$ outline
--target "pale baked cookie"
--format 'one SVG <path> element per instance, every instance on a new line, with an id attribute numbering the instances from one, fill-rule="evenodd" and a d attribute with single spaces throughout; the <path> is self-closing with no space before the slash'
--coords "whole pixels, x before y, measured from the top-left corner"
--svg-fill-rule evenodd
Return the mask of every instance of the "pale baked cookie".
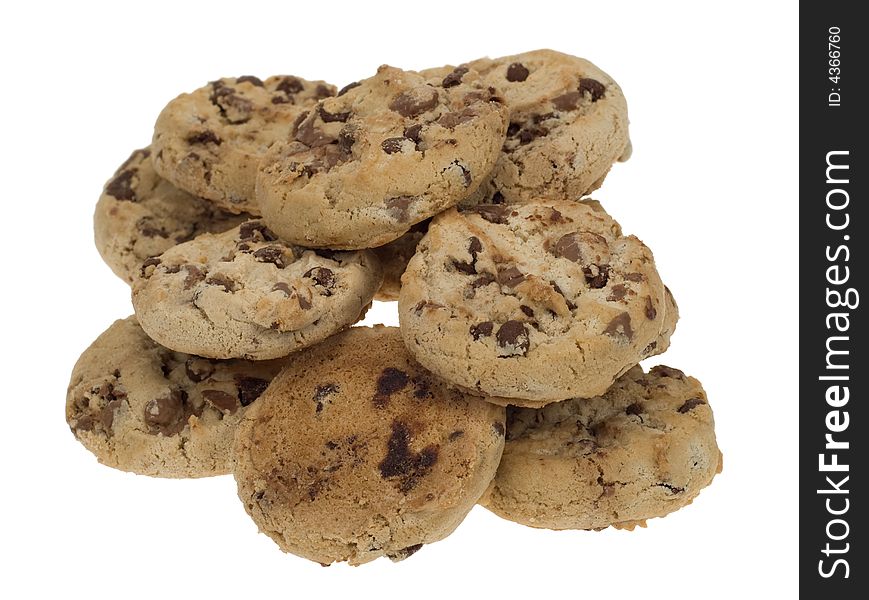
<path id="1" fill-rule="evenodd" d="M 642 359 L 665 351 L 675 324 L 674 307 L 656 270 L 651 251 L 635 236 L 623 236 L 619 225 L 595 202 L 541 200 L 519 205 L 482 205 L 462 213 L 454 208 L 435 217 L 403 276 L 399 302 L 401 330 L 410 351 L 422 365 L 451 382 L 478 394 L 501 397 L 496 402 L 537 406 L 572 397 L 590 397 L 604 392 L 616 378 Z"/>
<path id="2" fill-rule="evenodd" d="M 281 238 L 304 246 L 349 249 L 376 247 L 396 239 L 419 222 L 455 204 L 473 193 L 493 166 L 504 141 L 507 113 L 495 90 L 483 85 L 473 71 L 437 81 L 427 81 L 420 74 L 382 65 L 375 76 L 345 88 L 337 97 L 324 99 L 302 117 L 287 140 L 273 145 L 261 162 L 257 183 L 257 196 L 264 219 Z"/>
<path id="3" fill-rule="evenodd" d="M 482 58 L 462 66 L 477 70 L 485 83 L 499 89 L 510 112 L 506 143 L 491 175 L 470 199 L 470 203 L 491 202 L 522 202 L 537 198 L 576 199 L 600 187 L 613 162 L 628 160 L 631 147 L 628 132 L 627 105 L 621 89 L 611 77 L 587 60 L 551 50 L 538 50 L 494 59 Z M 423 71 L 433 76 L 447 71 L 450 67 Z"/>
<path id="4" fill-rule="evenodd" d="M 229 211 L 259 214 L 254 195 L 257 164 L 268 147 L 277 140 L 286 138 L 299 115 L 320 99 L 334 95 L 335 87 L 320 81 L 309 81 L 293 76 L 273 76 L 263 81 L 253 75 L 235 78 L 222 78 L 190 93 L 181 94 L 164 108 L 157 120 L 152 144 L 154 166 L 159 174 L 181 189 L 210 200 Z"/>
<path id="5" fill-rule="evenodd" d="M 156 341 L 174 350 L 214 358 L 243 358 L 260 360 L 280 357 L 320 341 L 360 320 L 381 283 L 381 270 L 375 257 L 369 251 L 347 252 L 316 251 L 283 243 L 260 220 L 252 220 L 222 234 L 205 234 L 168 250 L 158 257 L 145 262 L 132 287 L 133 305 L 142 328 Z"/>
<path id="6" fill-rule="evenodd" d="M 265 361 L 215 361 L 172 351 L 149 339 L 132 316 L 115 322 L 81 355 L 73 370 L 67 393 L 66 419 L 75 437 L 104 464 L 111 467 L 144 475 L 175 478 L 202 477 L 229 473 L 233 462 L 232 445 L 234 432 L 248 406 L 256 400 L 287 360 Z"/>
<path id="7" fill-rule="evenodd" d="M 325 564 L 340 561 L 360 564 L 385 556 L 401 561 L 424 545 L 444 538 L 458 526 L 492 480 L 503 449 L 505 409 L 459 392 L 418 365 L 407 352 L 396 327 L 352 328 L 297 356 L 246 415 L 237 431 L 235 476 L 241 501 L 261 531 L 271 537 L 282 550 Z"/>
<path id="8" fill-rule="evenodd" d="M 150 159 L 151 151 L 149 147 L 135 151 L 117 170 L 111 179 L 105 184 L 94 213 L 94 236 L 96 246 L 102 258 L 119 277 L 130 283 L 143 261 L 205 232 L 222 232 L 234 227 L 250 217 L 249 215 L 237 215 L 221 210 L 211 202 L 191 195 L 177 188 L 156 174 Z"/>
<path id="9" fill-rule="evenodd" d="M 414 254 L 419 241 L 423 238 L 428 228 L 429 219 L 413 226 L 409 231 L 396 240 L 380 247 L 371 249 L 380 262 L 383 269 L 384 278 L 380 288 L 374 299 L 381 301 L 397 301 L 401 285 L 401 278 L 410 260 Z"/>
<path id="10" fill-rule="evenodd" d="M 546 406 L 542 409 L 508 408 L 507 441 L 497 475 L 481 504 L 503 518 L 534 527 L 554 529 L 601 529 L 609 526 L 630 529 L 637 525 L 645 526 L 646 519 L 663 516 L 689 504 L 722 468 L 722 458 L 716 442 L 713 416 L 700 382 L 676 369 L 658 365 L 645 374 L 638 365 L 621 377 L 604 395 L 588 399 L 575 399 Z"/>

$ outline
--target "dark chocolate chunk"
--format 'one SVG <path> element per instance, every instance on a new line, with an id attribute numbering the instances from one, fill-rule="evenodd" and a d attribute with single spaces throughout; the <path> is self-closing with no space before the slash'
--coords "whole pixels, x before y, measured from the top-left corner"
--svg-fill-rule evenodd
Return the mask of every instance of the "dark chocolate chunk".
<path id="1" fill-rule="evenodd" d="M 226 413 L 231 414 L 235 413 L 239 407 L 239 402 L 237 398 L 226 392 L 218 390 L 212 390 L 203 390 L 202 393 L 203 398 L 219 410 Z"/>
<path id="2" fill-rule="evenodd" d="M 346 122 L 351 114 L 350 111 L 337 113 L 331 113 L 325 110 L 322 104 L 318 108 L 319 115 L 321 120 L 325 123 L 336 122 Z"/>
<path id="3" fill-rule="evenodd" d="M 270 231 L 262 221 L 248 221 L 240 225 L 239 232 L 239 240 L 274 241 L 278 238 L 274 233 Z"/>
<path id="4" fill-rule="evenodd" d="M 652 300 L 650 296 L 646 296 L 645 307 L 645 314 L 648 320 L 653 320 L 657 317 L 657 312 L 653 304 Z"/>
<path id="5" fill-rule="evenodd" d="M 257 87 L 263 87 L 264 85 L 262 81 L 257 77 L 249 75 L 244 75 L 236 79 L 236 83 L 243 83 L 247 82 Z"/>
<path id="6" fill-rule="evenodd" d="M 420 86 L 404 92 L 395 97 L 389 105 L 390 110 L 394 111 L 407 118 L 413 118 L 432 109 L 437 105 L 439 97 L 438 92 L 435 88 L 427 86 Z"/>
<path id="7" fill-rule="evenodd" d="M 400 222 L 404 222 L 408 221 L 409 215 L 408 210 L 410 206 L 416 199 L 416 197 L 410 196 L 399 196 L 391 198 L 385 200 L 385 205 L 394 219 Z"/>
<path id="8" fill-rule="evenodd" d="M 395 420 L 392 424 L 392 433 L 387 443 L 387 454 L 378 466 L 382 478 L 398 478 L 400 492 L 407 494 L 418 484 L 419 480 L 427 475 L 438 459 L 439 448 L 436 444 L 427 446 L 417 453 L 412 452 L 409 445 L 412 439 L 411 430 L 405 423 Z"/>
<path id="9" fill-rule="evenodd" d="M 633 339 L 633 333 L 630 316 L 626 311 L 611 319 L 603 333 L 614 337 L 621 336 L 629 340 Z"/>
<path id="10" fill-rule="evenodd" d="M 487 337 L 491 335 L 493 330 L 494 324 L 490 321 L 485 321 L 470 327 L 470 333 L 475 341 L 480 339 L 482 337 Z"/>
<path id="11" fill-rule="evenodd" d="M 212 375 L 215 371 L 215 367 L 213 363 L 207 359 L 194 356 L 190 356 L 185 363 L 185 372 L 189 380 L 197 383 L 203 381 Z"/>
<path id="12" fill-rule="evenodd" d="M 496 338 L 499 346 L 512 351 L 511 354 L 517 354 L 526 355 L 530 345 L 529 335 L 525 324 L 514 320 L 509 320 L 501 325 L 496 335 Z"/>
<path id="13" fill-rule="evenodd" d="M 321 385 L 316 388 L 313 399 L 315 403 L 315 412 L 318 413 L 322 412 L 324 406 L 329 396 L 333 395 L 340 392 L 340 387 L 335 384 L 329 384 Z"/>
<path id="14" fill-rule="evenodd" d="M 341 96 L 348 92 L 348 91 L 361 85 L 360 82 L 356 81 L 358 82 L 352 82 L 348 84 L 342 88 L 338 91 L 337 96 Z"/>
<path id="15" fill-rule="evenodd" d="M 223 287 L 225 291 L 230 293 L 235 292 L 238 288 L 238 283 L 226 275 L 218 274 L 211 275 L 205 280 L 206 284 Z"/>
<path id="16" fill-rule="evenodd" d="M 683 403 L 677 410 L 678 412 L 683 414 L 693 410 L 696 406 L 701 405 L 706 403 L 703 399 L 697 398 L 691 398 Z"/>
<path id="17" fill-rule="evenodd" d="M 277 268 L 282 269 L 288 265 L 282 248 L 278 246 L 265 246 L 255 251 L 253 254 L 257 262 L 274 264 Z"/>
<path id="18" fill-rule="evenodd" d="M 106 193 L 119 200 L 130 201 L 137 201 L 135 190 L 133 188 L 133 178 L 137 173 L 137 168 L 123 171 L 114 177 L 114 178 L 106 187 Z"/>
<path id="19" fill-rule="evenodd" d="M 144 409 L 144 420 L 153 434 L 161 433 L 165 435 L 174 435 L 180 432 L 186 425 L 190 414 L 186 408 L 187 394 L 184 390 L 174 389 L 165 396 L 148 401 Z"/>
<path id="20" fill-rule="evenodd" d="M 242 406 L 248 406 L 253 402 L 265 391 L 269 384 L 269 381 L 254 377 L 236 376 L 235 381 L 238 391 L 238 398 Z"/>
<path id="21" fill-rule="evenodd" d="M 382 150 L 387 154 L 392 154 L 400 152 L 402 147 L 402 143 L 407 138 L 401 137 L 386 138 L 381 144 Z"/>
<path id="22" fill-rule="evenodd" d="M 495 224 L 508 224 L 507 216 L 511 214 L 511 209 L 503 205 L 492 204 L 490 205 L 480 205 L 474 208 L 472 211 L 477 213 L 484 219 Z"/>
<path id="23" fill-rule="evenodd" d="M 297 78 L 292 76 L 282 77 L 275 89 L 288 95 L 293 95 L 300 92 L 304 89 L 304 84 Z"/>
<path id="24" fill-rule="evenodd" d="M 555 108 L 561 111 L 568 111 L 575 110 L 579 104 L 582 98 L 582 93 L 578 91 L 571 91 L 552 99 L 552 103 Z"/>
<path id="25" fill-rule="evenodd" d="M 526 279 L 526 277 L 517 267 L 511 267 L 499 271 L 497 277 L 499 284 L 510 288 L 514 288 Z"/>
<path id="26" fill-rule="evenodd" d="M 529 74 L 529 70 L 522 64 L 518 62 L 514 62 L 509 65 L 506 72 L 506 80 L 512 82 L 521 82 L 525 81 Z"/>
<path id="27" fill-rule="evenodd" d="M 327 296 L 331 296 L 331 290 L 334 286 L 336 279 L 333 271 L 324 267 L 314 267 L 306 272 L 303 276 L 312 279 L 316 285 L 322 288 L 321 294 Z"/>
<path id="28" fill-rule="evenodd" d="M 605 86 L 596 80 L 589 78 L 580 78 L 578 90 L 581 94 L 589 93 L 591 97 L 592 102 L 595 102 L 604 96 L 606 90 Z"/>
<path id="29" fill-rule="evenodd" d="M 461 83 L 462 77 L 470 70 L 466 67 L 457 67 L 442 80 L 442 87 L 447 88 L 455 86 Z"/>
<path id="30" fill-rule="evenodd" d="M 380 408 L 384 407 L 388 403 L 390 396 L 402 390 L 409 384 L 410 380 L 408 374 L 398 369 L 392 367 L 388 367 L 383 370 L 377 381 L 376 393 L 373 400 L 375 405 Z"/>

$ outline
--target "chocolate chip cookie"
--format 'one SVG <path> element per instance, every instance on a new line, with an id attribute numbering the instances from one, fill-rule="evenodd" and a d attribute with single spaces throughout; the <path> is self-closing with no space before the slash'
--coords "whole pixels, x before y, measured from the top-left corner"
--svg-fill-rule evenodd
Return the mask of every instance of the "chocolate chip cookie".
<path id="1" fill-rule="evenodd" d="M 620 226 L 595 202 L 540 200 L 518 205 L 487 204 L 462 212 L 452 209 L 435 217 L 403 276 L 399 302 L 401 330 L 410 351 L 422 365 L 451 382 L 479 394 L 498 397 L 492 400 L 535 407 L 572 397 L 590 397 L 604 392 L 616 378 L 642 359 L 665 351 L 675 324 L 674 306 L 657 272 L 651 251 L 636 237 L 623 235 Z"/>
<path id="2" fill-rule="evenodd" d="M 462 67 L 477 70 L 485 83 L 500 90 L 510 112 L 506 143 L 491 175 L 478 189 L 472 202 L 522 202 L 536 198 L 576 199 L 600 187 L 613 162 L 627 160 L 631 148 L 628 133 L 627 105 L 621 89 L 611 77 L 587 60 L 551 50 L 538 50 L 494 59 L 485 58 L 473 61 Z M 448 68 L 423 71 L 430 74 L 447 72 Z"/>
<path id="3" fill-rule="evenodd" d="M 181 191 L 155 173 L 151 159 L 151 151 L 149 147 L 135 151 L 117 170 L 111 179 L 105 184 L 94 214 L 94 235 L 96 246 L 102 258 L 117 275 L 129 283 L 146 259 L 160 254 L 171 247 L 189 240 L 202 233 L 226 231 L 249 219 L 250 215 L 236 215 L 219 209 L 213 203 Z"/>
<path id="4" fill-rule="evenodd" d="M 397 301 L 401 285 L 401 278 L 411 258 L 414 254 L 419 241 L 423 238 L 427 230 L 430 220 L 426 220 L 413 226 L 409 231 L 396 240 L 372 250 L 380 262 L 383 269 L 384 278 L 380 288 L 374 299 L 381 301 Z"/>
<path id="5" fill-rule="evenodd" d="M 382 65 L 374 77 L 344 88 L 336 97 L 324 99 L 298 119 L 289 139 L 273 145 L 261 162 L 257 183 L 257 196 L 264 220 L 281 238 L 300 245 L 338 249 L 371 248 L 395 240 L 416 224 L 470 196 L 493 167 L 505 138 L 507 112 L 494 88 L 482 83 L 472 71 L 457 72 L 433 82 L 416 73 Z"/>
<path id="6" fill-rule="evenodd" d="M 542 409 L 508 408 L 507 441 L 497 475 L 481 504 L 503 518 L 534 527 L 554 529 L 601 529 L 610 526 L 631 529 L 654 517 L 661 517 L 691 503 L 701 490 L 709 484 L 722 467 L 721 454 L 717 446 L 712 412 L 700 383 L 676 369 L 658 365 L 645 374 L 638 365 L 627 372 L 602 396 L 551 404 Z"/>
<path id="7" fill-rule="evenodd" d="M 144 263 L 132 285 L 133 305 L 142 328 L 156 341 L 174 350 L 214 358 L 241 358 L 261 360 L 280 357 L 320 341 L 362 318 L 382 280 L 381 270 L 375 257 L 369 251 L 347 252 L 316 251 L 284 243 L 260 220 L 250 220 L 223 234 L 203 234 L 191 241 L 174 247 Z"/>
<path id="8" fill-rule="evenodd" d="M 167 105 L 157 119 L 152 145 L 154 166 L 159 174 L 176 186 L 192 194 L 211 200 L 228 211 L 260 214 L 255 200 L 256 167 L 263 154 L 274 141 L 287 137 L 299 115 L 322 98 L 334 95 L 335 87 L 320 81 L 309 81 L 293 76 L 273 76 L 263 81 L 253 75 L 234 78 L 222 78 L 190 93 L 181 94 Z"/>
<path id="9" fill-rule="evenodd" d="M 491 482 L 503 449 L 505 409 L 459 392 L 418 365 L 408 354 L 396 327 L 352 328 L 297 356 L 248 412 L 237 430 L 235 475 L 240 499 L 262 532 L 270 536 L 282 550 L 325 564 L 342 561 L 360 565 L 382 556 L 401 561 L 427 544 L 444 538 L 457 527 Z"/>
<path id="10" fill-rule="evenodd" d="M 73 369 L 66 400 L 66 419 L 75 437 L 105 465 L 144 475 L 175 478 L 214 476 L 229 473 L 233 462 L 232 443 L 235 430 L 245 411 L 260 395 L 287 360 L 265 361 L 216 361 L 171 351 L 151 340 L 142 330 L 133 316 L 113 324 L 83 353 Z"/>

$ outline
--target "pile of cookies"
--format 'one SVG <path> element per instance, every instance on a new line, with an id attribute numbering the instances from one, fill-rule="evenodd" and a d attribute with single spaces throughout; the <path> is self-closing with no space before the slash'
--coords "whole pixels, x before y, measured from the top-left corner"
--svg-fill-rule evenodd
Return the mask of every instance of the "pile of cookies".
<path id="1" fill-rule="evenodd" d="M 223 78 L 172 100 L 158 117 L 151 146 L 134 152 L 105 185 L 94 219 L 98 251 L 115 273 L 131 285 L 135 315 L 115 322 L 82 354 L 72 373 L 65 414 L 74 436 L 107 466 L 156 477 L 199 477 L 233 473 L 247 514 L 284 550 L 325 564 L 343 560 L 358 565 L 384 555 L 397 561 L 450 534 L 477 503 L 513 522 L 550 529 L 630 528 L 689 504 L 722 468 L 711 411 L 701 383 L 676 369 L 659 365 L 646 372 L 637 363 L 667 349 L 678 318 L 677 304 L 658 274 L 650 249 L 620 226 L 588 193 L 599 188 L 612 165 L 630 156 L 626 100 L 613 78 L 585 60 L 546 49 L 413 73 L 384 65 L 371 77 L 343 87 L 291 76 Z M 400 327 L 354 327 L 374 300 L 397 301 Z"/>

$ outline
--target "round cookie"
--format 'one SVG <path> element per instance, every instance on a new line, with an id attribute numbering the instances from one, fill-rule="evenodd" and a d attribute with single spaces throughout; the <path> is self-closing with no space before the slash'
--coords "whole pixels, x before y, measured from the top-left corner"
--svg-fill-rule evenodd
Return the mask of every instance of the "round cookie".
<path id="1" fill-rule="evenodd" d="M 345 88 L 337 97 L 324 99 L 302 117 L 287 140 L 273 145 L 261 162 L 257 182 L 257 198 L 265 221 L 281 238 L 304 246 L 349 249 L 377 247 L 398 238 L 416 224 L 471 195 L 493 166 L 503 144 L 506 128 L 506 110 L 494 90 L 480 83 L 476 73 L 461 71 L 438 80 L 427 80 L 417 73 L 382 65 L 375 76 Z"/>
<path id="2" fill-rule="evenodd" d="M 248 406 L 257 399 L 287 360 L 265 361 L 214 361 L 169 350 L 149 339 L 132 316 L 115 322 L 81 355 L 73 370 L 67 393 L 66 419 L 75 437 L 105 465 L 122 470 L 149 476 L 177 478 L 203 477 L 230 473 L 233 461 L 232 446 L 235 430 Z"/>
<path id="3" fill-rule="evenodd" d="M 260 360 L 280 357 L 318 342 L 361 319 L 381 283 L 381 269 L 375 257 L 369 251 L 349 252 L 316 251 L 283 243 L 259 220 L 252 220 L 221 234 L 204 234 L 191 241 L 171 248 L 158 257 L 145 262 L 132 287 L 132 298 L 137 317 L 143 329 L 157 342 L 174 350 L 214 358 L 242 358 Z"/>
<path id="4" fill-rule="evenodd" d="M 587 60 L 551 50 L 537 50 L 521 54 L 493 59 L 483 58 L 463 65 L 479 72 L 483 82 L 499 89 L 510 112 L 506 142 L 491 175 L 478 189 L 471 202 L 514 203 L 540 198 L 576 199 L 600 187 L 613 162 L 627 160 L 631 150 L 628 129 L 627 105 L 621 89 L 613 79 Z M 432 74 L 447 71 L 449 67 L 423 72 Z"/>
<path id="5" fill-rule="evenodd" d="M 248 219 L 250 215 L 237 215 L 220 210 L 211 202 L 191 195 L 177 188 L 157 175 L 150 159 L 151 151 L 148 147 L 134 151 L 105 185 L 94 212 L 94 240 L 99 253 L 115 274 L 129 283 L 146 259 L 160 254 L 171 247 L 189 240 L 202 233 L 226 231 Z"/>
<path id="6" fill-rule="evenodd" d="M 542 409 L 508 408 L 507 442 L 497 475 L 480 504 L 502 517 L 528 526 L 552 529 L 601 529 L 610 526 L 628 529 L 645 525 L 646 519 L 663 516 L 689 504 L 722 468 L 721 454 L 717 446 L 712 412 L 699 382 L 675 369 L 658 365 L 645 374 L 638 365 L 621 377 L 603 396 L 587 399 L 575 399 L 546 406 Z"/>
<path id="7" fill-rule="evenodd" d="M 230 212 L 260 214 L 255 200 L 256 167 L 266 149 L 275 141 L 287 137 L 299 115 L 318 100 L 335 94 L 335 87 L 320 81 L 309 81 L 293 76 L 273 76 L 263 81 L 253 75 L 235 78 L 222 78 L 192 92 L 179 95 L 164 108 L 156 121 L 152 145 L 154 166 L 159 174 L 179 188 L 212 201 Z"/>
<path id="8" fill-rule="evenodd" d="M 645 357 L 664 352 L 675 324 L 674 307 L 657 272 L 651 252 L 637 237 L 622 235 L 619 225 L 595 202 L 541 200 L 519 205 L 482 205 L 462 213 L 454 208 L 435 217 L 402 278 L 399 306 L 401 330 L 410 351 L 423 366 L 449 381 L 478 394 L 497 397 L 496 402 L 537 406 L 573 397 L 590 397 L 604 392 L 618 376 Z"/>
<path id="9" fill-rule="evenodd" d="M 401 561 L 424 545 L 444 538 L 458 526 L 492 480 L 503 449 L 505 409 L 459 392 L 418 365 L 406 351 L 397 328 L 378 326 L 371 328 L 352 328 L 297 356 L 247 414 L 237 430 L 235 475 L 240 499 L 260 530 L 270 536 L 282 550 L 325 564 L 342 560 L 357 565 L 385 556 Z"/>
<path id="10" fill-rule="evenodd" d="M 401 285 L 401 278 L 410 260 L 414 254 L 419 241 L 424 237 L 430 221 L 426 220 L 413 226 L 409 231 L 396 240 L 380 247 L 371 249 L 380 262 L 383 269 L 384 278 L 380 288 L 375 296 L 376 301 L 397 301 Z"/>

